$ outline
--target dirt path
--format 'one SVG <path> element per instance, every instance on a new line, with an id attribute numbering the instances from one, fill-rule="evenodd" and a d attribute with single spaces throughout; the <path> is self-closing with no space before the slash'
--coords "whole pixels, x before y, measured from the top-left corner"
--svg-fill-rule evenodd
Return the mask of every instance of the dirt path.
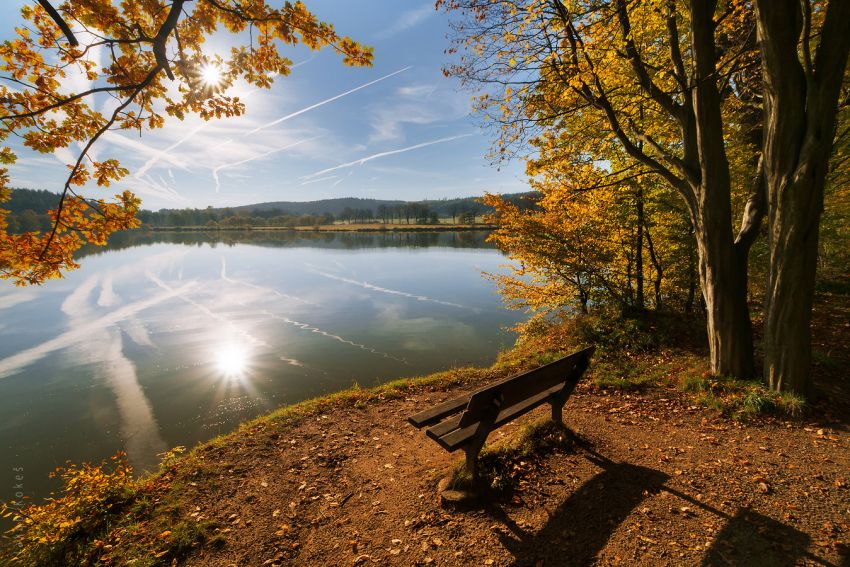
<path id="1" fill-rule="evenodd" d="M 850 434 L 819 426 L 774 421 L 744 426 L 707 409 L 693 406 L 675 389 L 642 396 L 580 387 L 565 409 L 567 424 L 589 442 L 589 448 L 559 449 L 514 464 L 514 495 L 483 509 L 461 512 L 442 509 L 436 496 L 436 483 L 461 457 L 446 453 L 405 421 L 406 416 L 458 392 L 433 391 L 304 419 L 296 430 L 262 428 L 227 447 L 205 449 L 198 479 L 182 495 L 187 515 L 220 521 L 226 542 L 221 548 L 203 547 L 188 559 L 190 565 L 572 565 L 824 565 L 850 567 Z M 491 441 L 515 432 L 518 425 L 510 425 L 491 436 Z M 544 416 L 545 408 L 527 416 L 526 421 Z"/>

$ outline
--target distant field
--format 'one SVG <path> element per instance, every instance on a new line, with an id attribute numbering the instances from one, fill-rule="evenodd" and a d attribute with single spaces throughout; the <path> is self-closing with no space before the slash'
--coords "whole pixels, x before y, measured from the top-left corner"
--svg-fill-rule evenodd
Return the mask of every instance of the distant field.
<path id="1" fill-rule="evenodd" d="M 269 227 L 248 226 L 240 227 L 236 226 L 220 227 L 193 226 L 159 227 L 148 227 L 154 231 L 191 231 L 195 232 L 230 231 L 277 231 L 322 232 L 408 232 L 491 230 L 494 226 L 486 223 L 468 224 L 454 224 L 450 223 L 430 224 L 398 224 L 365 223 L 361 224 L 340 224 L 294 227 L 281 227 L 277 226 Z"/>

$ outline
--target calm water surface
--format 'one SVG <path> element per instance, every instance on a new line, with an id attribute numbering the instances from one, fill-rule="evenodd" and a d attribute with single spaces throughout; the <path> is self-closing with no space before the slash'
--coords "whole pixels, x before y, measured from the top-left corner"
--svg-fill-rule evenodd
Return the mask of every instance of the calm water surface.
<path id="1" fill-rule="evenodd" d="M 176 445 L 189 445 L 233 429 L 238 423 L 279 406 L 358 384 L 365 386 L 403 376 L 423 374 L 458 365 L 488 363 L 514 338 L 506 329 L 522 316 L 503 308 L 492 283 L 482 278 L 481 272 L 498 272 L 507 259 L 485 242 L 483 233 L 368 233 L 352 234 L 224 233 L 217 235 L 191 233 L 118 235 L 107 250 L 83 256 L 81 269 L 43 287 L 17 289 L 2 283 L 0 299 L 0 499 L 12 499 L 16 490 L 15 469 L 22 469 L 26 494 L 42 498 L 52 486 L 46 474 L 67 459 L 97 461 L 123 449 L 137 470 L 155 467 L 157 454 Z"/>

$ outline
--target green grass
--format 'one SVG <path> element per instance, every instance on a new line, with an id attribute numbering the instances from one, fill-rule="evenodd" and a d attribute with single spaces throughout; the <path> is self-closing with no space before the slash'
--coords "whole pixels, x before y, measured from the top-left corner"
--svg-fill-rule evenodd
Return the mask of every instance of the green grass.
<path id="1" fill-rule="evenodd" d="M 567 432 L 555 424 L 550 418 L 546 417 L 524 424 L 513 434 L 495 443 L 484 447 L 479 456 L 479 474 L 481 481 L 496 496 L 508 494 L 513 490 L 520 475 L 528 470 L 528 466 L 517 466 L 532 460 L 557 448 L 566 450 L 572 447 L 572 441 Z M 477 490 L 466 470 L 464 460 L 459 460 L 448 474 L 450 488 L 456 489 Z"/>
<path id="2" fill-rule="evenodd" d="M 747 419 L 765 415 L 775 415 L 794 418 L 803 415 L 807 408 L 805 399 L 798 395 L 786 392 L 779 393 L 770 391 L 761 382 L 711 376 L 694 376 L 687 377 L 682 383 L 682 390 L 695 394 L 695 401 L 706 407 L 720 411 L 736 419 Z"/>

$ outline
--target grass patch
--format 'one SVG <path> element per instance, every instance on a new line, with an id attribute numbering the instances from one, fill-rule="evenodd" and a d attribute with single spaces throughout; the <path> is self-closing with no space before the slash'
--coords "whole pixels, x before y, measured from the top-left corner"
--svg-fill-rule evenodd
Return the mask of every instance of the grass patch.
<path id="1" fill-rule="evenodd" d="M 699 376 L 691 375 L 681 382 L 681 387 L 684 391 L 694 393 L 696 402 L 706 407 L 717 410 L 736 419 L 745 419 L 768 415 L 775 415 L 794 418 L 803 415 L 807 408 L 805 399 L 795 394 L 786 392 L 780 393 L 769 391 L 761 382 L 740 380 L 706 375 Z"/>
<path id="2" fill-rule="evenodd" d="M 486 487 L 497 497 L 510 494 L 520 478 L 532 473 L 536 467 L 536 461 L 542 456 L 558 450 L 563 451 L 569 450 L 573 445 L 573 441 L 566 431 L 555 424 L 550 418 L 546 417 L 524 424 L 512 435 L 493 444 L 484 447 L 479 456 L 479 476 Z M 455 489 L 475 489 L 472 480 L 467 472 L 463 461 L 459 461 L 449 474 L 449 487 Z"/>

